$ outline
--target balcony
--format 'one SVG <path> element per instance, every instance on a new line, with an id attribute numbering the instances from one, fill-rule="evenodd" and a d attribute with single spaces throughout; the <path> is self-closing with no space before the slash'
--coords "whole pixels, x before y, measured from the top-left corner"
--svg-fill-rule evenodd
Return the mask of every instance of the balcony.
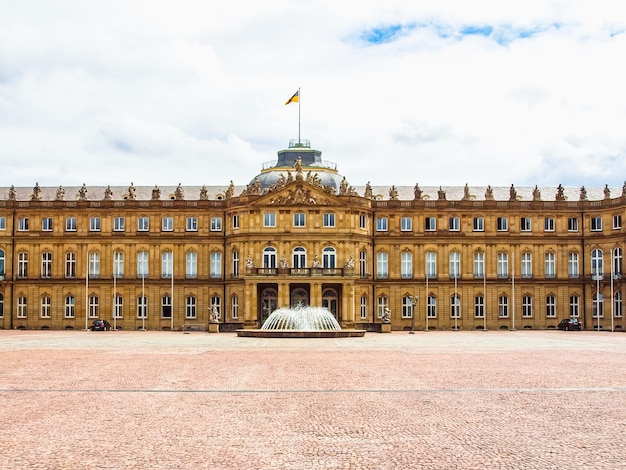
<path id="1" fill-rule="evenodd" d="M 323 276 L 331 276 L 335 277 L 348 276 L 354 276 L 354 268 L 324 268 L 320 267 L 304 268 L 266 268 L 246 267 L 246 275 L 273 276 L 287 276 L 300 277 Z"/>

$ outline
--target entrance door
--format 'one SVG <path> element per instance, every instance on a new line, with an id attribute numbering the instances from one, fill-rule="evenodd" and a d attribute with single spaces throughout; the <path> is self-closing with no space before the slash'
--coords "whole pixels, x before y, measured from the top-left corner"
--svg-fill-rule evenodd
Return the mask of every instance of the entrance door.
<path id="1" fill-rule="evenodd" d="M 292 307 L 306 306 L 309 305 L 309 296 L 307 290 L 303 288 L 300 287 L 292 289 L 291 296 L 290 302 Z"/>
<path id="2" fill-rule="evenodd" d="M 272 288 L 264 288 L 261 293 L 261 325 L 277 307 L 277 299 L 278 297 L 276 289 Z"/>
<path id="3" fill-rule="evenodd" d="M 322 306 L 328 309 L 333 315 L 336 319 L 338 318 L 337 314 L 338 310 L 338 297 L 337 292 L 333 289 L 328 288 L 323 291 L 322 300 Z"/>

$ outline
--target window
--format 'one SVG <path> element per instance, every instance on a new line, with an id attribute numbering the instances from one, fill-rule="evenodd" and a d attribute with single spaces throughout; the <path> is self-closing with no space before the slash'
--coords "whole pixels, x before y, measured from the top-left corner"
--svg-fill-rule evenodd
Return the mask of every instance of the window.
<path id="1" fill-rule="evenodd" d="M 568 274 L 569 278 L 579 278 L 579 257 L 578 253 L 572 252 L 568 254 Z"/>
<path id="2" fill-rule="evenodd" d="M 460 318 L 461 303 L 459 294 L 457 293 L 458 294 L 453 294 L 450 299 L 450 317 L 453 318 Z"/>
<path id="3" fill-rule="evenodd" d="M 296 269 L 303 269 L 307 267 L 306 260 L 306 249 L 302 247 L 294 247 L 292 254 L 292 267 Z"/>
<path id="4" fill-rule="evenodd" d="M 603 254 L 602 250 L 598 249 L 593 249 L 591 255 L 591 274 L 594 279 L 603 277 Z"/>
<path id="5" fill-rule="evenodd" d="M 482 279 L 485 275 L 484 270 L 484 253 L 480 252 L 476 252 L 475 254 L 474 252 L 474 278 L 478 279 Z"/>
<path id="6" fill-rule="evenodd" d="M 263 252 L 263 268 L 267 268 L 272 269 L 276 268 L 276 249 L 272 247 L 266 247 Z"/>
<path id="7" fill-rule="evenodd" d="M 76 253 L 71 252 L 66 253 L 65 266 L 65 278 L 76 278 Z"/>
<path id="8" fill-rule="evenodd" d="M 382 279 L 386 279 L 388 276 L 388 257 L 387 253 L 381 252 L 377 254 L 377 278 Z"/>
<path id="9" fill-rule="evenodd" d="M 499 279 L 505 279 L 509 277 L 508 268 L 508 254 L 503 252 L 498 253 L 497 262 L 497 274 Z"/>
<path id="10" fill-rule="evenodd" d="M 386 217 L 379 217 L 376 219 L 376 223 L 377 231 L 388 231 L 388 218 Z"/>
<path id="11" fill-rule="evenodd" d="M 578 219 L 574 217 L 570 217 L 569 219 L 568 217 L 568 231 L 571 232 L 577 232 L 578 230 Z"/>
<path id="12" fill-rule="evenodd" d="M 138 220 L 138 231 L 142 232 L 146 232 L 149 231 L 149 218 L 147 217 L 139 217 Z"/>
<path id="13" fill-rule="evenodd" d="M 412 231 L 412 218 L 410 217 L 402 217 L 401 220 L 401 231 L 409 232 Z"/>
<path id="14" fill-rule="evenodd" d="M 172 317 L 172 297 L 168 294 L 162 296 L 161 309 L 161 316 L 162 318 L 171 319 Z"/>
<path id="15" fill-rule="evenodd" d="M 427 298 L 427 317 L 430 318 L 436 318 L 437 316 L 437 300 L 435 296 L 431 295 L 430 294 Z"/>
<path id="16" fill-rule="evenodd" d="M 556 316 L 556 297 L 553 295 L 548 295 L 546 298 L 546 317 L 549 318 L 555 318 Z"/>
<path id="17" fill-rule="evenodd" d="M 499 297 L 498 304 L 498 314 L 499 318 L 508 318 L 508 308 L 509 304 L 508 300 L 508 296 L 504 295 L 500 295 Z"/>
<path id="18" fill-rule="evenodd" d="M 6 217 L 0 217 L 0 230 L 2 231 L 6 230 Z"/>
<path id="19" fill-rule="evenodd" d="M 367 227 L 367 216 L 364 214 L 360 214 L 359 219 L 359 228 L 364 229 L 368 228 Z"/>
<path id="20" fill-rule="evenodd" d="M 622 249 L 618 247 L 612 250 L 612 267 L 613 275 L 615 279 L 621 278 L 622 270 Z"/>
<path id="21" fill-rule="evenodd" d="M 622 295 L 621 291 L 618 291 L 614 293 L 613 305 L 613 316 L 617 318 L 621 318 L 622 316 Z"/>
<path id="22" fill-rule="evenodd" d="M 437 279 L 437 256 L 435 252 L 426 252 L 426 275 L 428 279 Z"/>
<path id="23" fill-rule="evenodd" d="M 198 221 L 197 217 L 187 217 L 186 220 L 186 231 L 191 232 L 196 232 L 198 229 Z"/>
<path id="24" fill-rule="evenodd" d="M 217 319 L 221 318 L 221 299 L 219 296 L 213 295 L 210 300 L 211 304 L 211 311 L 215 311 L 217 314 Z"/>
<path id="25" fill-rule="evenodd" d="M 4 250 L 0 250 L 0 280 L 4 280 L 5 274 L 5 254 Z"/>
<path id="26" fill-rule="evenodd" d="M 101 231 L 101 221 L 100 217 L 91 217 L 90 220 L 90 231 L 94 232 L 98 232 Z"/>
<path id="27" fill-rule="evenodd" d="M 522 317 L 524 318 L 528 318 L 532 317 L 532 297 L 529 295 L 524 295 L 522 298 Z"/>
<path id="28" fill-rule="evenodd" d="M 450 217 L 449 220 L 449 230 L 452 231 L 460 231 L 460 218 L 458 217 Z"/>
<path id="29" fill-rule="evenodd" d="M 366 319 L 367 317 L 367 297 L 363 294 L 360 298 L 360 318 L 362 319 Z"/>
<path id="30" fill-rule="evenodd" d="M 64 314 L 65 318 L 74 318 L 75 316 L 75 298 L 73 295 L 69 295 L 65 297 L 65 305 Z"/>
<path id="31" fill-rule="evenodd" d="M 323 268 L 330 269 L 334 269 L 336 266 L 336 250 L 332 247 L 324 247 L 322 254 L 322 264 Z"/>
<path id="32" fill-rule="evenodd" d="M 335 214 L 333 213 L 324 213 L 323 216 L 323 226 L 326 227 L 335 227 Z"/>
<path id="33" fill-rule="evenodd" d="M 41 318 L 50 318 L 51 316 L 51 297 L 47 295 L 43 295 L 41 298 L 40 312 Z"/>
<path id="34" fill-rule="evenodd" d="M 484 230 L 484 218 L 482 217 L 474 217 L 473 220 L 473 231 L 478 232 L 483 232 Z"/>
<path id="35" fill-rule="evenodd" d="M 401 277 L 404 279 L 409 279 L 413 277 L 412 258 L 412 253 L 408 252 L 403 252 L 401 255 Z"/>
<path id="36" fill-rule="evenodd" d="M 238 301 L 238 296 L 234 294 L 231 298 L 231 315 L 232 319 L 238 319 L 238 306 L 239 308 Z"/>
<path id="37" fill-rule="evenodd" d="M 29 219 L 26 217 L 22 218 L 19 218 L 18 221 L 18 231 L 28 231 L 29 229 Z"/>
<path id="38" fill-rule="evenodd" d="M 173 217 L 162 217 L 162 226 L 161 231 L 166 232 L 173 231 Z"/>
<path id="39" fill-rule="evenodd" d="M 600 217 L 592 217 L 591 220 L 591 231 L 602 231 L 602 218 Z"/>
<path id="40" fill-rule="evenodd" d="M 450 279 L 460 278 L 460 253 L 455 251 L 450 253 L 449 257 L 450 265 Z"/>
<path id="41" fill-rule="evenodd" d="M 185 274 L 186 278 L 193 279 L 197 277 L 197 254 L 194 252 L 186 252 L 186 268 Z"/>
<path id="42" fill-rule="evenodd" d="M 122 296 L 118 294 L 118 295 L 115 296 L 114 303 L 114 318 L 122 318 L 123 316 L 123 300 Z"/>
<path id="43" fill-rule="evenodd" d="M 569 313 L 570 317 L 578 317 L 579 315 L 579 305 L 580 303 L 579 298 L 577 295 L 573 295 L 569 297 Z"/>
<path id="44" fill-rule="evenodd" d="M 476 318 L 484 318 L 485 314 L 485 305 L 484 296 L 480 295 L 476 295 L 474 299 L 475 300 L 474 305 L 474 313 Z"/>
<path id="45" fill-rule="evenodd" d="M 618 230 L 622 228 L 622 222 L 621 215 L 614 215 L 613 218 L 613 228 L 614 230 Z"/>
<path id="46" fill-rule="evenodd" d="M 161 278 L 165 278 L 170 279 L 173 275 L 173 252 L 169 251 L 162 252 Z"/>
<path id="47" fill-rule="evenodd" d="M 43 217 L 42 220 L 42 231 L 52 231 L 53 229 L 53 221 L 52 217 Z"/>
<path id="48" fill-rule="evenodd" d="M 236 250 L 232 252 L 232 277 L 236 278 L 239 277 L 240 265 L 240 263 L 239 252 Z"/>
<path id="49" fill-rule="evenodd" d="M 378 297 L 377 314 L 378 319 L 382 318 L 385 311 L 388 307 L 388 301 L 387 297 L 383 295 L 383 296 Z"/>
<path id="50" fill-rule="evenodd" d="M 231 219 L 232 223 L 232 228 L 234 229 L 238 229 L 240 228 L 239 215 L 237 214 L 233 214 Z"/>
<path id="51" fill-rule="evenodd" d="M 124 252 L 115 251 L 113 257 L 113 274 L 115 278 L 124 278 Z"/>
<path id="52" fill-rule="evenodd" d="M 190 295 L 186 297 L 186 304 L 185 317 L 188 319 L 195 319 L 197 315 L 196 301 L 196 297 L 192 295 Z"/>
<path id="53" fill-rule="evenodd" d="M 592 299 L 592 318 L 604 318 L 603 303 L 603 295 L 599 292 L 594 292 Z"/>
<path id="54" fill-rule="evenodd" d="M 524 232 L 528 232 L 531 231 L 531 219 L 527 217 L 521 217 L 520 222 L 520 230 Z"/>
<path id="55" fill-rule="evenodd" d="M 90 297 L 89 295 L 89 318 L 98 318 L 99 316 L 99 297 L 95 295 L 91 295 Z"/>
<path id="56" fill-rule="evenodd" d="M 275 227 L 276 225 L 276 218 L 275 213 L 265 213 L 264 216 L 264 227 Z"/>
<path id="57" fill-rule="evenodd" d="M 436 231 L 436 218 L 434 217 L 426 217 L 425 220 L 425 231 Z"/>
<path id="58" fill-rule="evenodd" d="M 96 252 L 90 252 L 88 256 L 89 262 L 88 270 L 89 274 L 89 278 L 93 279 L 100 277 L 100 254 Z"/>
<path id="59" fill-rule="evenodd" d="M 306 223 L 305 225 L 306 218 L 304 213 L 294 213 L 293 223 L 294 227 L 305 227 Z"/>
<path id="60" fill-rule="evenodd" d="M 137 278 L 144 278 L 148 277 L 148 253 L 143 251 L 137 253 Z"/>
<path id="61" fill-rule="evenodd" d="M 17 318 L 23 318 L 23 319 L 27 318 L 27 299 L 25 296 L 21 295 L 19 297 L 18 295 L 17 308 Z"/>
<path id="62" fill-rule="evenodd" d="M 402 300 L 402 318 L 412 318 L 413 316 L 413 307 L 412 298 L 409 296 L 404 296 Z"/>
<path id="63" fill-rule="evenodd" d="M 21 251 L 18 255 L 18 270 L 17 277 L 23 279 L 27 278 L 28 276 L 28 253 L 22 252 Z"/>
<path id="64" fill-rule="evenodd" d="M 66 218 L 65 231 L 69 232 L 78 230 L 77 229 L 77 222 L 76 217 L 68 217 Z"/>
<path id="65" fill-rule="evenodd" d="M 222 218 L 220 217 L 211 217 L 210 222 L 210 231 L 214 232 L 218 232 L 222 231 Z"/>
<path id="66" fill-rule="evenodd" d="M 550 252 L 545 254 L 545 277 L 548 278 L 555 278 L 556 274 L 555 263 L 555 254 Z"/>
<path id="67" fill-rule="evenodd" d="M 113 230 L 116 232 L 124 232 L 125 230 L 125 218 L 123 217 L 114 217 L 113 224 Z"/>
<path id="68" fill-rule="evenodd" d="M 547 232 L 554 232 L 555 230 L 555 219 L 551 217 L 546 217 L 544 220 L 544 231 Z"/>
<path id="69" fill-rule="evenodd" d="M 497 231 L 508 231 L 508 218 L 506 217 L 498 217 L 497 220 Z"/>
<path id="70" fill-rule="evenodd" d="M 52 264 L 52 253 L 44 252 L 41 257 L 41 278 L 51 278 Z"/>
<path id="71" fill-rule="evenodd" d="M 145 296 L 139 296 L 137 299 L 137 318 L 147 318 L 147 297 Z"/>
<path id="72" fill-rule="evenodd" d="M 210 277 L 215 279 L 216 278 L 222 278 L 221 257 L 221 252 L 212 252 L 210 258 Z"/>
<path id="73" fill-rule="evenodd" d="M 529 252 L 527 252 L 522 254 L 522 258 L 521 273 L 522 278 L 531 278 L 532 276 L 532 254 Z"/>
<path id="74" fill-rule="evenodd" d="M 367 263 L 367 252 L 365 251 L 360 251 L 359 254 L 359 265 L 360 275 L 362 278 L 366 278 L 368 274 Z"/>

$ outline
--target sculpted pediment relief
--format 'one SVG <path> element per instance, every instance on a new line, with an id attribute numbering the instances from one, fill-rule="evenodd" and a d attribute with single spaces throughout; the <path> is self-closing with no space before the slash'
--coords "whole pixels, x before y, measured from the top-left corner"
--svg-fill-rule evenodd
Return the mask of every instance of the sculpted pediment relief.
<path id="1" fill-rule="evenodd" d="M 330 194 L 308 184 L 301 182 L 295 182 L 286 186 L 280 190 L 271 191 L 259 201 L 261 204 L 286 206 L 293 205 L 320 205 L 324 206 L 336 202 Z"/>

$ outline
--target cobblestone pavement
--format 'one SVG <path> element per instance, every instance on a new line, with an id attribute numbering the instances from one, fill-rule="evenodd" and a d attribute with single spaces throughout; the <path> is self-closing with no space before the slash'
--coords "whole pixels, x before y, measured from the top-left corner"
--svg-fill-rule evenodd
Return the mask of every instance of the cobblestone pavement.
<path id="1" fill-rule="evenodd" d="M 436 469 L 448 468 L 489 469 L 626 469 L 626 333 L 527 331 L 369 333 L 363 338 L 325 339 L 271 339 L 239 338 L 232 334 L 162 332 L 0 331 L 0 468 L 5 469 Z"/>

